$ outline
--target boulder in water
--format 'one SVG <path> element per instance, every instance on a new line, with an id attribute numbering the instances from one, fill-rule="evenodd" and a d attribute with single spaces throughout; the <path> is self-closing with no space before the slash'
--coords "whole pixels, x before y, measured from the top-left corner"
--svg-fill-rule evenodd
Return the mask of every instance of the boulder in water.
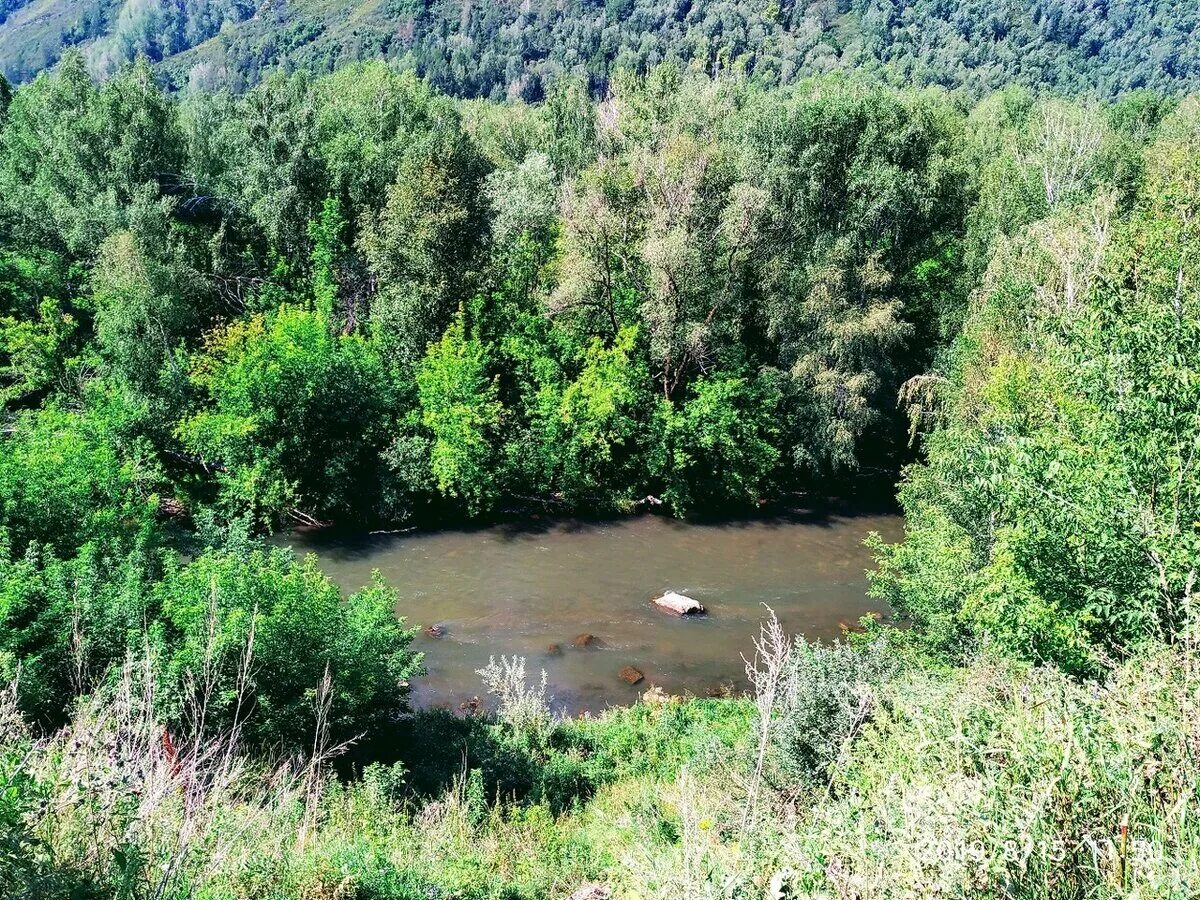
<path id="1" fill-rule="evenodd" d="M 585 648 L 593 646 L 596 644 L 596 638 L 591 633 L 583 633 L 576 636 L 573 641 L 573 646 L 577 648 Z"/>
<path id="2" fill-rule="evenodd" d="M 677 616 L 703 614 L 706 610 L 699 602 L 691 598 L 673 591 L 669 591 L 651 601 L 656 607 Z"/>
<path id="3" fill-rule="evenodd" d="M 627 665 L 620 670 L 619 675 L 622 680 L 631 685 L 636 685 L 644 679 L 644 674 L 635 667 Z"/>

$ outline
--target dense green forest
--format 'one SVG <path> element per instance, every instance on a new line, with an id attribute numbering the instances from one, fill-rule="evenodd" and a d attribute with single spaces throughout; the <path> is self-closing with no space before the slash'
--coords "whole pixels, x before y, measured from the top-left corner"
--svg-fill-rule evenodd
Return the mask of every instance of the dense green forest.
<path id="1" fill-rule="evenodd" d="M 1200 667 L 1197 572 L 1200 561 L 1200 217 L 1200 101 L 1166 92 L 1187 85 L 1115 61 L 1104 94 L 1141 81 L 1164 89 L 1067 102 L 1016 85 L 984 94 L 894 85 L 887 73 L 806 77 L 745 57 L 715 78 L 650 46 L 632 67 L 597 59 L 510 100 L 450 96 L 509 94 L 510 76 L 438 74 L 431 59 L 353 64 L 324 75 L 275 71 L 243 93 L 174 92 L 146 58 L 97 83 L 82 52 L 0 96 L 0 672 L 0 878 L 18 898 L 387 898 L 1186 897 L 1200 879 Z M 500 659 L 479 672 L 491 711 L 411 710 L 407 694 L 423 663 L 381 577 L 346 598 L 317 565 L 262 540 L 263 533 L 295 523 L 374 527 L 531 514 L 726 515 L 897 480 L 907 528 L 902 544 L 877 543 L 872 585 L 906 627 L 867 621 L 847 641 L 810 645 L 766 618 L 743 696 L 696 701 L 648 691 L 640 703 L 594 717 L 558 718 L 525 660 Z M 172 24 L 156 54 L 168 62 L 240 9 Z M 1045 77 L 1001 68 L 974 85 Z M 604 13 L 636 20 L 636 3 Z"/>
<path id="2" fill-rule="evenodd" d="M 976 95 L 1013 84 L 1109 97 L 1137 87 L 1177 93 L 1197 89 L 1200 70 L 1196 33 L 1200 14 L 1187 4 L 1037 0 L 1004 3 L 873 0 L 772 0 L 760 3 L 629 0 L 531 0 L 476 3 L 467 0 L 47 0 L 0 0 L 0 72 L 21 82 L 57 61 L 65 45 L 82 47 L 94 73 L 107 76 L 142 53 L 157 63 L 176 88 L 243 90 L 277 67 L 323 73 L 354 61 L 384 59 L 415 71 L 438 89 L 459 96 L 538 100 L 564 75 L 588 80 L 600 92 L 619 70 L 646 74 L 663 61 L 712 76 L 744 75 L 763 85 L 778 85 L 833 72 L 869 72 L 898 84 L 964 87 Z"/>
<path id="3" fill-rule="evenodd" d="M 1037 216 L 1048 200 L 1038 184 L 992 221 L 969 221 L 971 156 L 966 115 L 946 96 L 831 84 L 778 93 L 684 77 L 670 67 L 619 83 L 612 99 L 594 108 L 581 85 L 566 85 L 544 106 L 457 104 L 378 64 L 317 79 L 278 76 L 244 97 L 205 96 L 178 103 L 159 92 L 144 64 L 96 89 L 76 55 L 14 96 L 3 132 L 4 395 L 13 423 L 1 494 L 16 553 L 35 540 L 68 553 L 101 530 L 118 539 L 170 509 L 184 517 L 206 510 L 266 527 L 290 521 L 396 521 L 428 515 L 476 516 L 529 505 L 567 512 L 627 511 L 660 501 L 677 514 L 756 507 L 782 494 L 857 473 L 894 474 L 909 445 L 896 390 L 925 369 L 964 309 L 968 284 L 991 232 Z M 1123 166 L 1140 137 L 1094 110 L 1078 127 L 1095 129 L 1097 166 Z M 1018 155 L 1026 122 L 1057 127 L 1025 94 L 1009 97 L 1019 124 L 996 123 L 994 136 Z M 100 484 L 124 515 L 100 524 L 77 518 L 83 499 Z M 71 452 L 38 483 L 15 460 L 46 455 L 68 430 Z"/>

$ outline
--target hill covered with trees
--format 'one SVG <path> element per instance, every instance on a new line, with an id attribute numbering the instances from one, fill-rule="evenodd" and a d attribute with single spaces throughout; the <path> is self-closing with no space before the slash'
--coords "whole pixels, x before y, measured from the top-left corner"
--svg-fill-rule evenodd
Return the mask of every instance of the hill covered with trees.
<path id="1" fill-rule="evenodd" d="M 1077 3 L 1037 0 L 1004 3 L 873 0 L 816 0 L 810 3 L 667 0 L 504 0 L 495 3 L 464 0 L 89 0 L 5 0 L 0 5 L 0 71 L 19 82 L 57 61 L 64 45 L 83 48 L 93 72 L 105 77 L 142 53 L 163 68 L 176 88 L 245 90 L 274 68 L 326 71 L 356 60 L 385 59 L 416 71 L 438 89 L 458 96 L 539 99 L 563 73 L 585 78 L 600 92 L 619 69 L 645 74 L 667 60 L 713 77 L 736 72 L 766 86 L 834 72 L 865 72 L 900 83 L 962 87 L 977 95 L 1011 84 L 1107 97 L 1140 87 L 1178 94 L 1195 89 L 1200 77 L 1199 14 L 1187 4 Z"/>
<path id="2" fill-rule="evenodd" d="M 1110 101 L 1045 96 L 1016 85 L 982 95 L 833 74 L 770 86 L 752 70 L 711 75 L 671 63 L 610 72 L 601 96 L 586 73 L 546 80 L 542 102 L 451 97 L 401 65 L 355 63 L 326 74 L 274 71 L 243 92 L 171 92 L 158 81 L 183 51 L 94 80 L 80 51 L 15 89 L 0 80 L 0 679 L 0 882 L 17 898 L 354 898 L 360 900 L 563 898 L 1186 897 L 1200 881 L 1200 476 L 1200 99 L 1139 90 Z M 556 718 L 525 660 L 497 659 L 478 672 L 492 707 L 413 711 L 408 690 L 424 666 L 393 590 L 377 575 L 346 596 L 308 560 L 262 539 L 287 523 L 420 524 L 528 513 L 745 513 L 780 499 L 843 490 L 863 475 L 898 481 L 906 539 L 876 546 L 871 588 L 907 627 L 865 619 L 860 632 L 827 646 L 786 635 L 768 613 L 740 696 L 699 700 L 648 692 L 640 703 L 594 717 Z M 8 9 L 9 23 L 54 5 Z"/>

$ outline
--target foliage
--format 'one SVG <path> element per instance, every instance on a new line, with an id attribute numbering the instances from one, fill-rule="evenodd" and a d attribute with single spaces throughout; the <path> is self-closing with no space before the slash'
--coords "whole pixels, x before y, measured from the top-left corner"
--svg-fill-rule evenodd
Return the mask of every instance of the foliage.
<path id="1" fill-rule="evenodd" d="M 0 318 L 0 351 L 8 361 L 0 370 L 0 377 L 6 382 L 0 389 L 0 402 L 16 405 L 53 387 L 63 384 L 72 360 L 77 322 L 72 314 L 63 310 L 57 301 L 47 298 L 38 307 L 36 318 L 18 318 L 10 316 Z"/>
<path id="2" fill-rule="evenodd" d="M 94 69 L 102 75 L 142 54 L 158 63 L 179 88 L 242 90 L 278 68 L 324 70 L 358 59 L 384 58 L 428 77 L 439 89 L 468 96 L 533 100 L 554 96 L 563 82 L 603 87 L 622 71 L 644 72 L 663 61 L 713 76 L 746 75 L 773 87 L 816 75 L 863 70 L 897 81 L 963 87 L 975 93 L 1014 83 L 1072 93 L 1114 94 L 1136 88 L 1184 92 L 1196 86 L 1197 56 L 1190 39 L 1197 22 L 1193 10 L 1178 6 L 1117 7 L 1042 1 L 996 8 L 979 0 L 947 6 L 925 0 L 852 0 L 836 7 L 728 0 L 697 6 L 664 7 L 642 0 L 483 6 L 464 16 L 458 3 L 397 1 L 365 5 L 335 0 L 294 0 L 265 9 L 244 0 L 92 0 L 38 15 L 27 0 L 5 0 L 0 3 L 0 71 L 22 82 L 55 62 L 65 47 L 83 44 Z"/>
<path id="3" fill-rule="evenodd" d="M 750 705 L 732 700 L 649 702 L 560 725 L 559 748 L 540 770 L 548 783 L 559 783 L 559 759 L 598 763 L 596 789 L 555 816 L 546 800 L 489 799 L 479 778 L 470 774 L 430 797 L 411 797 L 402 766 L 372 765 L 354 782 L 340 784 L 321 768 L 262 768 L 219 737 L 202 747 L 182 743 L 170 757 L 162 752 L 162 723 L 143 702 L 138 668 L 128 669 L 110 694 L 80 706 L 69 729 L 36 741 L 17 723 L 4 728 L 1 759 L 22 758 L 19 776 L 8 781 L 3 866 L 45 897 L 81 881 L 101 896 L 237 896 L 260 891 L 283 897 L 311 896 L 332 886 L 353 896 L 405 898 L 441 893 L 470 897 L 543 897 L 590 880 L 641 897 L 759 897 L 766 882 L 779 897 L 829 892 L 848 886 L 862 891 L 962 894 L 1004 891 L 1017 898 L 1183 894 L 1197 875 L 1192 706 L 1197 668 L 1191 651 L 1176 647 L 1133 660 L 1112 672 L 1100 691 L 1051 669 L 1029 669 L 983 662 L 957 673 L 908 672 L 880 692 L 876 712 L 823 786 L 793 802 L 749 831 L 736 825 L 739 740 L 745 737 Z M 109 752 L 119 734 L 124 752 Z"/>
<path id="4" fill-rule="evenodd" d="M 370 345 L 358 337 L 332 334 L 329 321 L 321 312 L 286 305 L 271 313 L 233 322 L 208 334 L 204 349 L 192 360 L 190 380 L 209 403 L 179 425 L 178 433 L 186 446 L 220 471 L 221 501 L 234 511 L 249 510 L 269 522 L 294 506 L 321 515 L 352 509 L 356 498 L 369 496 L 371 472 L 379 451 L 389 406 L 388 382 L 381 364 Z"/>
<path id="5" fill-rule="evenodd" d="M 969 194 L 967 173 L 962 169 L 962 120 L 943 98 L 928 94 L 898 96 L 875 89 L 831 86 L 791 95 L 764 95 L 752 111 L 747 147 L 755 182 L 769 199 L 763 227 L 773 256 L 764 267 L 763 318 L 778 347 L 777 365 L 789 373 L 789 440 L 795 466 L 825 474 L 873 464 L 893 440 L 892 399 L 902 380 L 927 366 L 945 331 L 943 320 L 953 320 L 965 295 L 957 276 L 959 235 Z"/>
<path id="6" fill-rule="evenodd" d="M 1018 85 L 1178 88 L 1193 82 L 1185 12 L 906 6 L 685 5 L 663 12 L 637 0 L 552 4 L 275 3 L 84 3 L 70 38 L 87 46 L 0 99 L 0 671 L 18 684 L 0 698 L 0 882 L 37 897 L 550 897 L 597 878 L 620 896 L 720 898 L 815 896 L 1175 896 L 1197 881 L 1195 734 L 1200 397 L 1195 241 L 1200 102 L 1140 90 L 1115 102 L 1040 96 Z M 664 503 L 674 515 L 730 513 L 798 494 L 838 494 L 861 475 L 890 481 L 904 465 L 905 542 L 877 549 L 873 588 L 908 625 L 829 646 L 792 643 L 772 617 L 746 667 L 754 698 L 682 701 L 652 689 L 632 708 L 560 719 L 517 661 L 481 670 L 499 710 L 408 710 L 408 686 L 421 667 L 391 590 L 378 579 L 348 598 L 308 560 L 252 537 L 283 522 L 362 524 L 531 510 L 594 514 Z M 0 3 L 0 60 L 35 23 L 65 20 L 57 3 Z M 97 86 L 87 70 L 113 71 L 134 51 L 198 89 L 168 96 L 145 61 Z M 355 56 L 385 56 L 427 78 L 378 62 L 317 74 Z M 1140 40 L 1153 32 L 1169 57 L 1147 63 Z M 58 49 L 31 37 L 37 68 Z M 968 91 L 887 86 L 889 77 Z M 863 62 L 877 77 L 827 74 Z M 330 759 L 361 734 L 338 774 Z M 458 102 L 438 89 L 492 98 Z M 973 90 L 1018 82 L 976 101 Z"/>
<path id="7" fill-rule="evenodd" d="M 154 589 L 168 654 L 163 662 L 164 708 L 174 721 L 184 721 L 192 705 L 202 710 L 202 721 L 185 722 L 190 730 L 225 730 L 239 725 L 253 744 L 295 752 L 310 748 L 320 725 L 335 744 L 381 730 L 405 709 L 408 680 L 420 671 L 420 657 L 407 649 L 413 634 L 395 614 L 396 596 L 379 578 L 344 601 L 337 587 L 320 572 L 313 556 L 297 562 L 288 550 L 278 549 L 234 546 L 209 551 L 185 565 L 172 564 Z M 328 696 L 322 696 L 322 685 L 327 675 L 331 685 Z"/>
<path id="8" fill-rule="evenodd" d="M 472 145 L 453 132 L 433 135 L 432 146 L 406 154 L 397 167 L 394 180 L 386 189 L 384 206 L 364 224 L 358 244 L 367 266 L 383 287 L 371 301 L 372 334 L 385 358 L 394 364 L 409 366 L 420 358 L 427 345 L 450 324 L 456 307 L 466 300 L 475 279 L 473 270 L 485 230 L 481 181 L 485 170 Z"/>
<path id="9" fill-rule="evenodd" d="M 646 411 L 650 407 L 645 373 L 638 364 L 636 326 L 620 330 L 610 348 L 595 338 L 585 351 L 579 375 L 562 389 L 552 423 L 548 423 L 544 450 L 556 472 L 554 481 L 565 500 L 572 505 L 602 501 L 613 485 L 636 486 L 640 479 L 641 450 L 647 438 Z"/>
<path id="10" fill-rule="evenodd" d="M 648 495 L 664 495 L 675 514 L 757 503 L 789 491 L 834 489 L 851 476 L 891 477 L 908 458 L 895 392 L 929 367 L 954 335 L 991 247 L 1050 209 L 1038 192 L 1051 172 L 1060 206 L 1111 181 L 1128 201 L 1145 173 L 1144 152 L 1167 108 L 1144 99 L 1113 110 L 1009 94 L 971 110 L 947 95 L 824 79 L 773 92 L 741 78 L 711 80 L 670 65 L 613 77 L 606 100 L 593 103 L 581 81 L 564 80 L 541 106 L 451 102 L 414 77 L 378 64 L 348 66 L 328 76 L 275 74 L 247 93 L 167 97 L 141 64 L 96 88 L 76 55 L 57 68 L 18 90 L 0 134 L 0 290 L 4 392 L 10 405 L 74 404 L 98 382 L 129 406 L 121 429 L 145 440 L 178 498 L 191 510 L 216 504 L 227 518 L 249 510 L 259 522 L 399 519 L 434 513 L 473 517 L 532 503 L 561 510 L 628 510 Z"/>
<path id="11" fill-rule="evenodd" d="M 431 433 L 430 468 L 439 491 L 451 497 L 460 498 L 470 512 L 477 513 L 487 508 L 495 498 L 497 489 L 493 464 L 496 457 L 496 433 L 504 414 L 504 408 L 497 398 L 497 385 L 487 374 L 489 347 L 467 331 L 462 309 L 438 342 L 431 344 L 416 374 L 421 423 Z"/>
<path id="12" fill-rule="evenodd" d="M 18 556 L 6 545 L 0 549 L 0 675 L 17 686 L 16 699 L 25 715 L 41 725 L 61 724 L 70 698 L 88 692 L 102 684 L 110 669 L 122 663 L 129 648 L 145 644 L 147 623 L 157 616 L 149 595 L 149 582 L 155 571 L 153 556 L 144 542 L 132 548 L 107 548 L 88 543 L 74 557 L 60 558 L 52 548 L 32 543 Z"/>
<path id="13" fill-rule="evenodd" d="M 757 504 L 766 497 L 780 454 L 773 440 L 777 432 L 777 416 L 781 394 L 772 380 L 762 377 L 753 380 L 718 375 L 695 382 L 692 396 L 678 409 L 663 401 L 656 424 L 659 433 L 653 463 L 657 476 L 663 481 L 663 498 L 680 512 L 728 509 Z"/>
<path id="14" fill-rule="evenodd" d="M 854 741 L 875 715 L 879 697 L 898 670 L 897 660 L 883 640 L 878 639 L 857 649 L 843 642 L 827 645 L 797 640 L 790 654 L 776 706 L 778 720 L 772 727 L 769 778 L 779 790 L 794 791 L 800 786 L 818 784 L 838 772 Z"/>
<path id="15" fill-rule="evenodd" d="M 1167 897 L 1190 879 L 1196 866 L 1194 826 L 1178 813 L 1194 804 L 1194 793 L 1186 786 L 1193 764 L 1184 748 L 1195 726 L 1182 711 L 1195 671 L 1187 655 L 1162 650 L 1114 671 L 1102 687 L 1080 684 L 1054 669 L 1022 670 L 983 663 L 949 677 L 922 674 L 901 681 L 836 776 L 821 812 L 785 838 L 777 876 L 790 895 L 852 883 L 862 891 L 930 893 L 1003 891 L 1014 897 L 1069 897 L 1083 890 L 1114 898 L 1135 891 Z"/>
<path id="16" fill-rule="evenodd" d="M 127 438 L 102 405 L 75 412 L 55 405 L 19 414 L 9 433 L 0 439 L 0 522 L 17 554 L 33 543 L 53 545 L 62 553 L 70 553 L 87 542 L 124 544 L 151 529 L 158 502 L 157 488 L 161 479 L 152 453 L 143 440 Z"/>
<path id="17" fill-rule="evenodd" d="M 909 519 L 905 544 L 883 550 L 875 589 L 913 617 L 923 641 L 957 656 L 990 642 L 1017 656 L 1056 662 L 1073 671 L 1093 671 L 1107 654 L 1122 654 L 1148 638 L 1177 636 L 1189 619 L 1185 610 L 1194 587 L 1199 515 L 1192 453 L 1200 426 L 1194 366 L 1197 351 L 1189 233 L 1195 194 L 1191 128 L 1162 138 L 1148 153 L 1146 183 L 1131 217 L 1116 222 L 1111 200 L 1102 195 L 1095 203 L 1036 226 L 994 265 L 985 296 L 956 345 L 941 396 L 941 421 L 926 441 L 928 461 L 910 471 L 900 495 Z"/>
<path id="18" fill-rule="evenodd" d="M 136 66 L 99 89 L 92 84 L 81 57 L 71 53 L 51 76 L 43 77 L 15 94 L 0 134 L 0 177 L 9 210 L 25 241 L 36 247 L 73 252 L 93 251 L 103 239 L 125 225 L 125 207 L 149 184 L 156 189 L 165 173 L 179 172 L 182 146 L 172 105 L 156 86 L 148 66 Z"/>

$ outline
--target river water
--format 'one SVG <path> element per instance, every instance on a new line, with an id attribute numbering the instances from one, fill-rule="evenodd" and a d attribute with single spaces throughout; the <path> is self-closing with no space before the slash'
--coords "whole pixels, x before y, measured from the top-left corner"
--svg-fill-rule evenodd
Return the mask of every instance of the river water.
<path id="1" fill-rule="evenodd" d="M 289 533 L 278 539 L 299 553 L 316 552 L 325 572 L 347 592 L 359 588 L 378 568 L 399 594 L 397 613 L 416 626 L 438 625 L 441 637 L 420 633 L 414 645 L 425 653 L 428 673 L 414 682 L 414 700 L 420 706 L 455 706 L 483 692 L 476 670 L 500 654 L 525 656 L 531 675 L 546 670 L 555 708 L 575 712 L 631 702 L 652 683 L 670 692 L 703 695 L 728 686 L 740 691 L 745 685 L 741 653 L 749 654 L 767 603 L 789 631 L 817 640 L 838 637 L 841 622 L 853 622 L 870 611 L 888 612 L 865 594 L 870 556 L 862 541 L 875 530 L 891 541 L 901 536 L 901 519 L 896 515 L 796 513 L 781 517 L 723 524 L 687 523 L 652 515 L 601 523 L 572 521 L 536 522 L 466 530 L 344 536 L 325 531 Z M 701 601 L 708 614 L 681 619 L 656 611 L 649 599 L 671 589 Z M 617 677 L 624 666 L 637 667 L 646 678 L 632 687 Z M 595 637 L 590 646 L 580 649 L 573 645 L 582 633 Z"/>

